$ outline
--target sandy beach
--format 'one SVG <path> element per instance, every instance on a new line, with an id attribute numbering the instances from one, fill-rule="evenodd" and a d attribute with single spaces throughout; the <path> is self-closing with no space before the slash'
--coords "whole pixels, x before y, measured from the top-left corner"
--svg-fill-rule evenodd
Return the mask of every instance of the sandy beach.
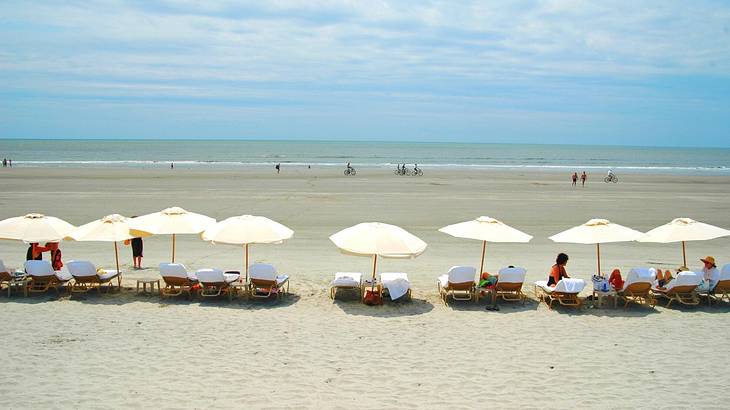
<path id="1" fill-rule="evenodd" d="M 530 244 L 488 244 L 485 270 L 493 272 L 507 265 L 524 266 L 528 272 L 525 288 L 532 294 L 531 282 L 545 278 L 558 252 L 569 253 L 568 274 L 588 280 L 596 272 L 595 246 L 552 243 L 547 237 L 598 216 L 644 232 L 681 216 L 729 228 L 730 176 L 623 174 L 619 184 L 603 184 L 603 175 L 590 175 L 586 188 L 571 187 L 568 173 L 543 171 L 427 170 L 424 177 L 397 177 L 389 170 L 362 168 L 355 177 L 343 177 L 341 168 L 285 168 L 279 176 L 270 169 L 138 169 L 14 168 L 0 173 L 2 219 L 34 211 L 54 215 L 77 226 L 108 214 L 141 215 L 175 205 L 219 219 L 242 214 L 264 215 L 294 229 L 294 238 L 279 245 L 252 246 L 251 261 L 272 263 L 291 277 L 291 293 L 284 301 L 188 301 L 136 295 L 133 289 L 110 295 L 2 297 L 4 370 L 0 375 L 0 402 L 4 408 L 96 407 L 193 408 L 434 408 L 685 407 L 725 408 L 723 393 L 730 366 L 722 358 L 730 355 L 726 337 L 730 328 L 729 306 L 688 308 L 550 309 L 532 299 L 524 305 L 503 303 L 499 312 L 485 312 L 483 303 L 457 303 L 445 306 L 438 297 L 435 278 L 453 265 L 479 266 L 481 242 L 452 238 L 436 229 L 486 214 L 535 236 Z M 353 297 L 331 302 L 327 286 L 335 271 L 371 272 L 371 259 L 342 255 L 328 239 L 328 235 L 365 220 L 397 224 L 430 244 L 424 254 L 414 260 L 382 260 L 379 270 L 407 272 L 413 285 L 413 301 L 365 307 Z M 680 244 L 617 243 L 601 246 L 603 272 L 648 265 L 673 270 L 682 263 Z M 194 235 L 177 237 L 177 260 L 190 268 L 243 269 L 241 248 L 205 243 Z M 170 237 L 147 237 L 142 270 L 133 271 L 130 247 L 121 248 L 125 287 L 134 288 L 136 279 L 158 276 L 157 265 L 170 260 Z M 85 259 L 109 268 L 114 264 L 112 244 L 62 242 L 64 260 Z M 690 268 L 699 268 L 699 258 L 712 254 L 721 265 L 730 262 L 729 238 L 686 244 Z M 0 240 L 0 257 L 8 267 L 20 267 L 25 257 L 25 244 Z"/>

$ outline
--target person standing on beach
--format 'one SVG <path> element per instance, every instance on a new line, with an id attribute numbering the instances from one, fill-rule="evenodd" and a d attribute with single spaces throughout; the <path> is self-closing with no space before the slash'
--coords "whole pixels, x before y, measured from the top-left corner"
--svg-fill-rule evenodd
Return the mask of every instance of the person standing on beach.
<path id="1" fill-rule="evenodd" d="M 142 269 L 141 263 L 143 255 L 143 241 L 141 237 L 137 237 L 123 241 L 126 246 L 131 244 L 133 257 L 133 269 Z M 131 217 L 136 219 L 136 215 Z"/>
<path id="2" fill-rule="evenodd" d="M 587 175 L 585 171 L 583 171 L 580 178 L 582 183 L 582 187 L 584 187 L 587 179 Z"/>
<path id="3" fill-rule="evenodd" d="M 45 248 L 50 251 L 51 259 L 51 263 L 54 271 L 60 271 L 63 266 L 62 257 L 62 253 L 59 247 L 59 243 L 54 242 L 52 243 L 46 243 Z"/>
<path id="4" fill-rule="evenodd" d="M 280 172 L 280 163 L 277 163 L 275 166 L 275 168 L 278 175 Z"/>
<path id="5" fill-rule="evenodd" d="M 576 186 L 577 185 L 577 181 L 578 177 L 577 172 L 574 172 L 571 177 L 572 181 L 572 186 Z"/>
<path id="6" fill-rule="evenodd" d="M 3 160 L 3 167 L 7 167 L 7 160 L 5 157 Z"/>
<path id="7" fill-rule="evenodd" d="M 174 162 L 171 162 L 170 167 L 172 169 L 174 169 Z"/>

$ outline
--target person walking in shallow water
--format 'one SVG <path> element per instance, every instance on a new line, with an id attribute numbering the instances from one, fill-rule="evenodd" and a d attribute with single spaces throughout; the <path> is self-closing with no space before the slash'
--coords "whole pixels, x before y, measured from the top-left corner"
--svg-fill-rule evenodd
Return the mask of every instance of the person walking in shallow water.
<path id="1" fill-rule="evenodd" d="M 585 171 L 583 171 L 580 178 L 581 179 L 582 187 L 584 187 L 587 179 L 587 175 Z"/>
<path id="2" fill-rule="evenodd" d="M 577 172 L 574 172 L 571 177 L 572 181 L 572 186 L 576 186 L 577 185 L 577 181 L 578 177 Z"/>
<path id="3" fill-rule="evenodd" d="M 280 172 L 280 163 L 277 163 L 275 166 L 275 168 L 278 175 Z"/>

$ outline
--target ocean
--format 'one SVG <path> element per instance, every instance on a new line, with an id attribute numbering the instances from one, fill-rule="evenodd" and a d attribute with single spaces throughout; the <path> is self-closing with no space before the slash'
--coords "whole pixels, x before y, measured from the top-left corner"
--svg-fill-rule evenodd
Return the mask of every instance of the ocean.
<path id="1" fill-rule="evenodd" d="M 181 168 L 208 167 L 267 167 L 277 163 L 288 166 L 343 167 L 350 161 L 354 167 L 378 167 L 395 168 L 397 163 L 416 164 L 425 171 L 436 168 L 517 169 L 588 171 L 605 171 L 610 168 L 618 172 L 639 172 L 711 175 L 730 175 L 730 148 L 680 148 L 572 145 L 543 145 L 463 143 L 361 142 L 325 141 L 264 141 L 218 140 L 44 140 L 0 139 L 0 157 L 13 159 L 13 167 L 168 167 L 171 161 Z"/>

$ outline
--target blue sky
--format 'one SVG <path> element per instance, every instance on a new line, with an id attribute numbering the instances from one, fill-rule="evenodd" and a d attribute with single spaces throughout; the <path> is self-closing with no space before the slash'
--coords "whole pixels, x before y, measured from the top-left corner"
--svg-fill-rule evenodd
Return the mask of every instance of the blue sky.
<path id="1" fill-rule="evenodd" d="M 7 1 L 0 2 L 0 138 L 190 138 L 315 139 L 548 143 L 593 143 L 684 146 L 730 146 L 730 3 L 722 1 L 511 1 L 258 1 L 141 0 L 137 1 Z"/>

